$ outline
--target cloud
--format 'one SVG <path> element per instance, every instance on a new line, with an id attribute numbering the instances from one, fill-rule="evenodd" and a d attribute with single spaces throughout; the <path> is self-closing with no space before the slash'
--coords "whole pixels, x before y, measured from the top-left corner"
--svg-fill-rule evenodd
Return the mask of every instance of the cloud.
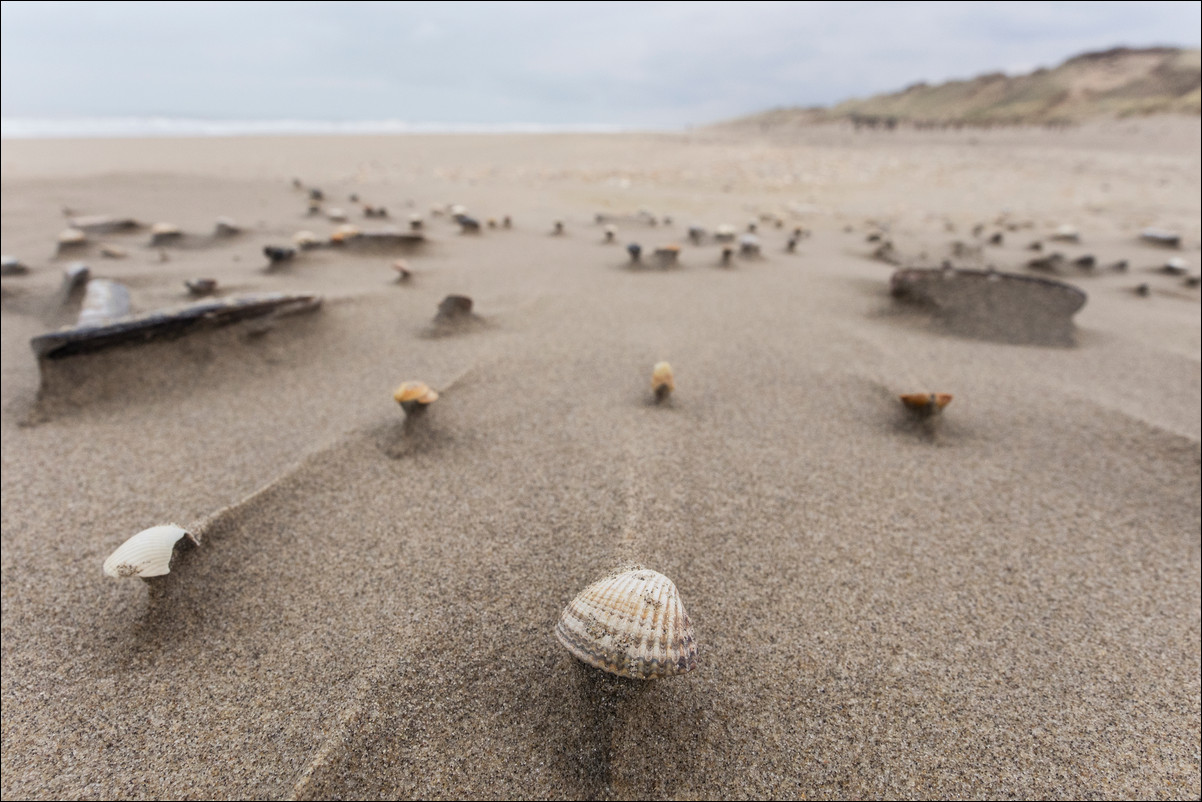
<path id="1" fill-rule="evenodd" d="M 1199 3 L 780 3 L 698 4 L 689 2 L 332 4 L 320 3 L 4 3 L 0 28 L 0 105 L 5 116 L 158 114 L 211 117 L 367 119 L 462 122 L 610 122 L 631 125 L 682 125 L 784 105 L 827 104 L 897 88 L 921 80 L 933 82 L 1003 69 L 1051 66 L 1076 53 L 1125 43 L 1199 46 Z"/>

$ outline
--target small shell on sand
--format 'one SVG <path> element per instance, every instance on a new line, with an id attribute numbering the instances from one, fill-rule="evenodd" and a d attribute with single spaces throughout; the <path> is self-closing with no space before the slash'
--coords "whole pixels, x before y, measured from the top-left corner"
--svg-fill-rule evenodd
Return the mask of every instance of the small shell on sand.
<path id="1" fill-rule="evenodd" d="M 661 402 L 667 398 L 675 389 L 673 372 L 669 363 L 665 361 L 661 361 L 654 366 L 651 381 L 651 386 L 657 402 Z"/>
<path id="2" fill-rule="evenodd" d="M 293 238 L 294 243 L 300 248 L 306 250 L 319 247 L 327 242 L 318 237 L 313 231 L 303 230 L 296 233 Z"/>
<path id="3" fill-rule="evenodd" d="M 360 229 L 352 224 L 342 224 L 330 236 L 331 243 L 341 243 L 359 236 L 363 233 Z"/>
<path id="4" fill-rule="evenodd" d="M 667 267 L 672 266 L 678 263 L 681 247 L 676 244 L 669 244 L 655 248 L 654 255 L 660 267 Z"/>
<path id="5" fill-rule="evenodd" d="M 242 229 L 232 218 L 223 216 L 217 218 L 215 222 L 214 235 L 220 237 L 226 237 L 235 236 L 241 233 Z"/>
<path id="6" fill-rule="evenodd" d="M 397 281 L 401 282 L 407 281 L 413 276 L 409 264 L 404 259 L 398 259 L 393 262 L 392 267 L 397 274 Z"/>
<path id="7" fill-rule="evenodd" d="M 30 269 L 15 256 L 11 255 L 3 255 L 0 259 L 0 275 L 7 276 L 26 275 Z"/>
<path id="8" fill-rule="evenodd" d="M 87 236 L 85 232 L 76 228 L 66 228 L 57 235 L 57 250 L 60 251 L 68 250 L 82 247 L 87 244 Z"/>
<path id="9" fill-rule="evenodd" d="M 104 572 L 111 577 L 120 578 L 137 576 L 144 579 L 169 574 L 171 560 L 177 547 L 183 545 L 199 545 L 198 538 L 174 523 L 149 528 L 129 538 L 106 559 L 103 566 Z"/>
<path id="10" fill-rule="evenodd" d="M 640 262 L 642 249 L 640 244 L 636 243 L 630 243 L 625 247 L 630 257 L 631 263 L 636 263 Z"/>
<path id="11" fill-rule="evenodd" d="M 292 248 L 273 246 L 266 246 L 262 249 L 264 254 L 268 259 L 270 264 L 274 265 L 291 260 L 296 256 L 296 250 Z"/>
<path id="12" fill-rule="evenodd" d="M 755 234 L 749 233 L 742 235 L 739 239 L 739 246 L 740 254 L 744 256 L 760 256 L 761 246 L 759 238 Z"/>
<path id="13" fill-rule="evenodd" d="M 607 577 L 589 586 L 567 605 L 560 616 L 556 629 L 556 638 L 576 658 L 590 665 L 616 675 L 638 679 L 654 679 L 688 672 L 695 668 L 697 649 L 693 627 L 674 583 L 664 575 L 648 569 L 635 569 Z"/>
<path id="14" fill-rule="evenodd" d="M 203 297 L 213 294 L 217 288 L 217 280 L 210 278 L 193 278 L 185 281 L 185 285 L 188 291 L 192 296 L 199 297 Z"/>
<path id="15" fill-rule="evenodd" d="M 736 235 L 736 230 L 734 226 L 729 224 L 721 224 L 716 227 L 714 231 L 714 237 L 717 242 L 728 242 L 733 240 Z"/>
<path id="16" fill-rule="evenodd" d="M 1070 225 L 1065 224 L 1058 227 L 1055 232 L 1051 235 L 1050 239 L 1056 241 L 1074 243 L 1080 242 L 1080 235 L 1077 229 Z"/>
<path id="17" fill-rule="evenodd" d="M 952 394 L 942 393 L 915 393 L 899 395 L 899 398 L 906 409 L 916 416 L 924 418 L 940 413 L 953 399 Z"/>
<path id="18" fill-rule="evenodd" d="M 1140 235 L 1141 240 L 1145 242 L 1163 247 L 1172 248 L 1179 248 L 1181 244 L 1181 235 L 1175 232 L 1163 229 L 1149 228 L 1143 230 Z"/>
<path id="19" fill-rule="evenodd" d="M 616 226 L 611 224 L 607 224 L 604 229 L 604 240 L 608 243 L 614 241 L 617 231 Z"/>
<path id="20" fill-rule="evenodd" d="M 396 390 L 392 391 L 392 399 L 399 404 L 401 409 L 405 410 L 405 415 L 412 415 L 426 408 L 427 404 L 432 404 L 439 399 L 439 394 L 429 388 L 425 381 L 405 381 Z"/>
<path id="21" fill-rule="evenodd" d="M 117 246 L 110 244 L 104 244 L 100 246 L 99 251 L 100 255 L 105 258 L 114 258 L 112 259 L 124 258 L 128 255 L 126 250 Z"/>
<path id="22" fill-rule="evenodd" d="M 345 222 L 347 219 L 347 214 L 343 209 L 335 207 L 328 210 L 326 213 L 327 218 L 332 222 Z"/>
<path id="23" fill-rule="evenodd" d="M 69 222 L 72 227 L 90 233 L 102 234 L 136 230 L 141 226 L 137 221 L 131 218 L 116 217 L 108 215 L 87 215 L 74 217 Z"/>
<path id="24" fill-rule="evenodd" d="M 151 231 L 151 238 L 150 245 L 156 246 L 176 241 L 182 237 L 182 232 L 179 227 L 171 223 L 163 222 L 153 224 Z"/>
<path id="25" fill-rule="evenodd" d="M 419 214 L 415 213 L 410 215 L 408 219 L 410 231 L 418 231 L 422 230 L 424 223 L 422 216 Z"/>
<path id="26" fill-rule="evenodd" d="M 1188 271 L 1188 263 L 1181 257 L 1172 257 L 1165 262 L 1161 268 L 1161 272 L 1170 275 L 1185 275 Z"/>

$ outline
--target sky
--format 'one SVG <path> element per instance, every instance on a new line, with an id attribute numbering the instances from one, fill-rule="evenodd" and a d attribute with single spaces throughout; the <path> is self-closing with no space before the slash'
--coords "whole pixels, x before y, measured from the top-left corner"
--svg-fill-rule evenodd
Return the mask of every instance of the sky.
<path id="1" fill-rule="evenodd" d="M 400 120 L 418 123 L 478 124 L 607 125 L 634 128 L 680 128 L 783 106 L 831 105 L 841 100 L 895 90 L 918 81 L 936 82 L 999 70 L 1014 73 L 1057 64 L 1074 54 L 1121 45 L 1200 47 L 1202 4 L 1195 2 L 822 2 L 804 3 L 728 2 L 477 3 L 257 2 L 3 2 L 0 8 L 0 113 L 4 118 L 165 117 L 247 120 Z"/>

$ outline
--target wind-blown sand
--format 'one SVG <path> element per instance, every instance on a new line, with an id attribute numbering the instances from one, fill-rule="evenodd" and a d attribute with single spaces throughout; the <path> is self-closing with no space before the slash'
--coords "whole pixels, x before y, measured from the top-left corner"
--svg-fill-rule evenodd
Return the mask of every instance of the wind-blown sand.
<path id="1" fill-rule="evenodd" d="M 1144 225 L 1180 230 L 1191 273 L 1199 273 L 1202 175 L 1198 120 L 1148 119 L 1059 132 L 863 133 L 821 128 L 790 141 L 738 141 L 719 134 L 5 141 L 3 155 L 2 251 L 20 256 L 33 272 L 4 280 L 2 335 L 3 794 L 6 798 L 193 797 L 1197 797 L 1200 792 L 1200 292 L 1153 270 L 1172 254 L 1136 240 Z M 319 292 L 321 312 L 49 363 L 45 393 L 28 340 L 74 317 L 52 305 L 67 259 L 52 255 L 63 209 L 173 222 L 199 236 L 228 214 L 250 230 L 228 241 L 152 250 L 147 231 L 98 238 L 129 249 L 125 260 L 84 253 L 95 275 L 123 281 L 141 312 L 186 301 L 184 278 L 214 276 L 225 292 Z M 889 299 L 890 266 L 874 260 L 866 235 L 881 224 L 906 258 L 936 264 L 981 221 L 1006 240 L 955 263 L 1023 272 L 1032 239 L 1067 255 L 1130 260 L 1129 272 L 1061 275 L 1089 294 L 1071 348 L 960 337 Z M 591 580 L 635 562 L 673 578 L 697 630 L 698 669 L 653 683 L 614 678 L 578 663 L 554 639 L 560 609 Z M 430 244 L 406 256 L 415 277 L 397 285 L 388 257 L 315 250 L 268 274 L 261 250 L 307 228 L 327 235 L 335 225 L 308 216 L 294 175 L 350 211 L 349 193 L 388 208 L 395 224 L 435 203 L 462 203 L 482 219 L 512 214 L 515 228 L 462 237 L 446 218 L 427 217 Z M 154 585 L 105 577 L 101 561 L 131 533 L 174 520 L 203 539 Z M 764 258 L 718 268 L 718 245 L 689 246 L 686 225 L 744 224 L 760 212 L 781 215 L 784 229 L 761 223 Z M 391 389 L 406 379 L 424 379 L 443 396 L 406 432 Z M 956 396 L 934 429 L 909 426 L 896 394 L 933 391 Z M 684 244 L 678 270 L 627 270 L 623 243 Z M 454 292 L 472 296 L 480 324 L 448 334 L 429 327 L 440 299 Z M 606 245 L 592 215 L 645 209 L 674 218 L 670 226 L 621 225 L 617 244 Z M 663 359 L 674 366 L 677 389 L 668 405 L 650 404 L 650 368 Z M 1059 224 L 1079 227 L 1080 246 L 1046 241 Z M 797 224 L 813 232 L 789 255 L 784 240 Z"/>

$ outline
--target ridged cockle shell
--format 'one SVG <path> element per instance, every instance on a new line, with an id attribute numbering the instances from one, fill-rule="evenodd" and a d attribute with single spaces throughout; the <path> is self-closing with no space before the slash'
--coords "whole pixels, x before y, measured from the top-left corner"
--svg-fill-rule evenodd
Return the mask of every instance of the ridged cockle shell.
<path id="1" fill-rule="evenodd" d="M 556 638 L 573 656 L 590 665 L 620 676 L 641 679 L 653 679 L 688 672 L 694 668 L 697 650 L 693 628 L 674 583 L 664 575 L 649 569 L 635 569 L 607 577 L 587 587 L 562 612 L 556 630 Z"/>
<path id="2" fill-rule="evenodd" d="M 116 578 L 137 576 L 147 578 L 168 574 L 171 560 L 177 545 L 184 538 L 193 545 L 198 545 L 197 537 L 175 524 L 168 524 L 149 528 L 134 535 L 114 551 L 104 563 L 103 568 L 107 575 Z"/>

